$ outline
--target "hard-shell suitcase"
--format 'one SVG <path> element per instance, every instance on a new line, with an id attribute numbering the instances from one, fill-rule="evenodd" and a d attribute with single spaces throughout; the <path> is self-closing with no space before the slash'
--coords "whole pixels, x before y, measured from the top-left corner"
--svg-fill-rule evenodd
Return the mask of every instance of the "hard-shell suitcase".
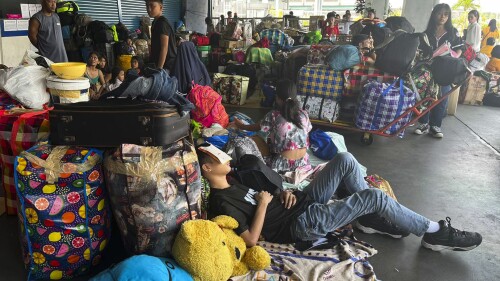
<path id="1" fill-rule="evenodd" d="M 112 99 L 103 101 L 72 103 L 74 104 L 55 104 L 54 109 L 50 111 L 50 140 L 53 145 L 75 145 L 95 147 L 114 147 L 124 143 L 152 146 L 168 145 L 189 135 L 189 115 L 180 116 L 174 106 L 162 103 L 139 101 L 124 99 Z"/>

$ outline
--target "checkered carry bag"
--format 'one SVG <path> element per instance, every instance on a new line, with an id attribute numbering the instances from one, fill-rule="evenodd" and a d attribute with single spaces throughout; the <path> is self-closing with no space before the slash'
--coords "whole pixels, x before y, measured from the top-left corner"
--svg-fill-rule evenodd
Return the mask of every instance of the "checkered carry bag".
<path id="1" fill-rule="evenodd" d="M 335 71 L 330 69 L 326 66 L 319 66 L 315 67 L 309 66 L 304 66 L 299 70 L 297 91 L 297 95 L 316 97 L 337 100 L 341 97 L 344 85 L 344 77 L 342 71 Z"/>
<path id="2" fill-rule="evenodd" d="M 369 81 L 364 87 L 357 110 L 356 115 L 355 125 L 360 129 L 368 131 L 380 130 L 398 118 L 407 110 L 415 105 L 416 99 L 416 94 L 403 85 L 403 80 L 399 79 L 399 87 L 395 87 L 396 81 L 392 84 L 385 83 L 381 83 L 377 81 Z M 411 119 L 411 114 L 409 114 L 399 120 L 384 132 L 387 134 L 395 134 L 399 129 L 407 124 Z"/>
<path id="3" fill-rule="evenodd" d="M 384 72 L 372 66 L 362 64 L 358 64 L 352 68 L 345 70 L 344 73 L 345 82 L 343 95 L 345 96 L 356 97 L 360 94 L 365 83 L 369 80 L 376 80 L 379 82 L 392 83 L 397 77 Z"/>
<path id="4" fill-rule="evenodd" d="M 16 189 L 14 181 L 14 163 L 15 159 L 21 152 L 30 148 L 38 142 L 48 140 L 49 132 L 48 110 L 42 110 L 42 111 L 18 109 L 10 111 L 0 111 L 0 153 L 2 168 L 2 180 L 5 193 L 6 207 L 7 214 L 13 215 L 17 215 L 17 200 Z"/>

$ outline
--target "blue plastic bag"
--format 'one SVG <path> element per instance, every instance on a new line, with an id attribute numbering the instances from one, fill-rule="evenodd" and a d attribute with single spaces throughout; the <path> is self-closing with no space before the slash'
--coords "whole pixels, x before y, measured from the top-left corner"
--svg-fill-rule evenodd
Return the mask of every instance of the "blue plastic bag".
<path id="1" fill-rule="evenodd" d="M 317 129 L 309 134 L 310 144 L 310 148 L 314 155 L 319 158 L 325 160 L 329 160 L 333 159 L 336 154 L 337 154 L 338 150 L 333 141 L 324 131 Z"/>

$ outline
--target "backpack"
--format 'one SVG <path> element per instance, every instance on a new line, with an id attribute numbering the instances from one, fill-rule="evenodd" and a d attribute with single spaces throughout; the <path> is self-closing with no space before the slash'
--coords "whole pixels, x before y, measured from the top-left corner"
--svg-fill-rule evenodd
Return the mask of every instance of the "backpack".
<path id="1" fill-rule="evenodd" d="M 106 23 L 97 20 L 90 23 L 89 22 L 88 29 L 89 36 L 94 42 L 95 43 L 109 43 L 114 41 L 114 37 L 113 32 Z"/>
<path id="2" fill-rule="evenodd" d="M 78 14 L 75 18 L 75 27 L 74 36 L 75 42 L 77 46 L 83 46 L 86 38 L 88 37 L 88 26 L 91 21 L 92 23 L 92 18 L 89 16 L 85 14 Z"/>
<path id="3" fill-rule="evenodd" d="M 374 47 L 378 47 L 380 45 L 389 38 L 392 33 L 391 29 L 384 27 L 379 27 L 378 25 L 372 24 L 368 24 L 361 30 L 360 34 L 370 35 L 373 37 L 374 43 Z"/>
<path id="4" fill-rule="evenodd" d="M 261 160 L 255 155 L 250 154 L 246 154 L 241 157 L 239 163 L 236 167 L 235 177 L 238 181 L 246 186 L 251 188 L 257 191 L 266 191 L 272 194 L 275 194 L 277 190 L 282 190 L 283 180 L 281 176 L 276 172 L 269 167 Z"/>
<path id="5" fill-rule="evenodd" d="M 392 16 L 385 19 L 386 25 L 386 27 L 390 29 L 394 32 L 397 30 L 403 30 L 409 33 L 414 33 L 415 29 L 412 25 L 405 17 L 397 16 Z"/>
<path id="6" fill-rule="evenodd" d="M 191 112 L 191 117 L 196 121 L 201 123 L 205 128 L 211 127 L 212 124 L 217 123 L 226 128 L 229 122 L 229 117 L 224 107 L 221 102 L 223 98 L 209 86 L 203 86 L 196 84 L 194 84 L 187 97 L 189 101 L 193 103 L 196 107 Z"/>
<path id="7" fill-rule="evenodd" d="M 340 45 L 329 52 L 326 56 L 326 62 L 333 70 L 340 71 L 353 67 L 361 62 L 360 54 L 359 50 L 355 46 L 349 45 Z"/>
<path id="8" fill-rule="evenodd" d="M 75 21 L 75 17 L 77 14 L 79 10 L 79 8 L 78 4 L 73 1 L 61 1 L 56 4 L 56 11 L 60 19 L 60 22 L 62 26 L 66 26 L 73 25 Z"/>
<path id="9" fill-rule="evenodd" d="M 449 56 L 438 56 L 433 59 L 431 66 L 431 71 L 433 76 L 436 83 L 441 86 L 445 86 L 453 84 L 460 84 L 466 79 L 470 72 L 464 60 L 460 58 L 456 58 Z"/>
<path id="10" fill-rule="evenodd" d="M 413 34 L 402 31 L 398 31 L 389 43 L 376 51 L 377 55 L 375 65 L 376 68 L 394 75 L 403 75 L 411 68 L 412 64 L 415 59 L 420 42 L 420 34 Z"/>

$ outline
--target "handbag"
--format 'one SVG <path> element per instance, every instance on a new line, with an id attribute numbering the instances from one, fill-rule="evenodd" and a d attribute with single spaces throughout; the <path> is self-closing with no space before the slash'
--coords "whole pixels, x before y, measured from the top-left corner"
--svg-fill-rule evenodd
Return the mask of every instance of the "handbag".
<path id="1" fill-rule="evenodd" d="M 217 92 L 222 96 L 222 102 L 231 104 L 242 105 L 246 102 L 247 92 L 248 92 L 249 78 L 244 76 L 235 75 L 231 75 L 216 73 L 213 80 L 213 89 Z"/>
<path id="2" fill-rule="evenodd" d="M 462 56 L 467 62 L 468 63 L 472 62 L 477 56 L 477 54 L 474 50 L 472 46 L 468 44 L 466 44 L 465 50 L 462 54 Z"/>

